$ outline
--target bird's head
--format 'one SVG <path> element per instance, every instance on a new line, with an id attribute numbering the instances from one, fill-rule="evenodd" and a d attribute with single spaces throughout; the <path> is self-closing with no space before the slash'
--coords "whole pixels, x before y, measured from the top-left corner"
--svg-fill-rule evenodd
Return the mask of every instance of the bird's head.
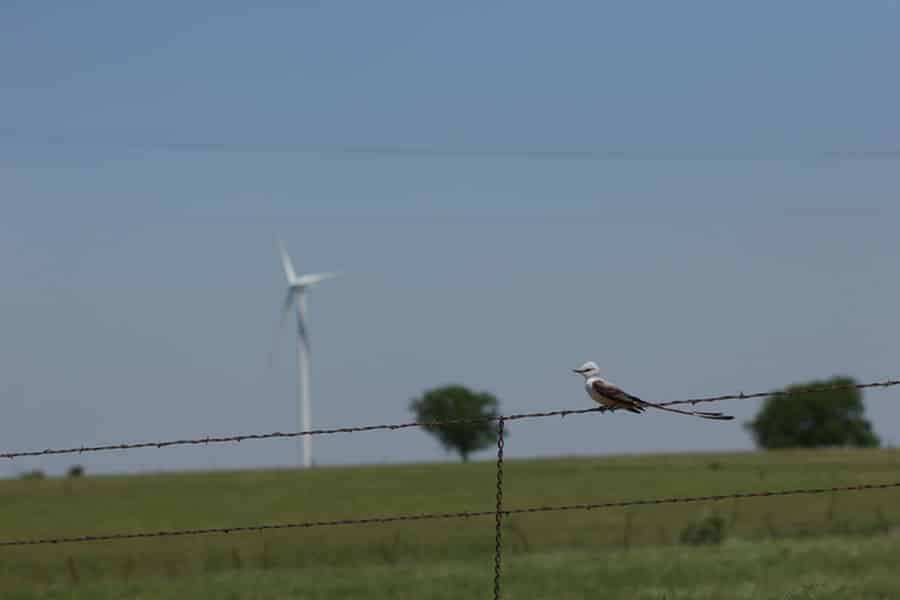
<path id="1" fill-rule="evenodd" d="M 599 368 L 596 363 L 591 361 L 587 361 L 580 366 L 574 370 L 574 372 L 582 375 L 586 378 L 600 374 L 599 373 Z"/>

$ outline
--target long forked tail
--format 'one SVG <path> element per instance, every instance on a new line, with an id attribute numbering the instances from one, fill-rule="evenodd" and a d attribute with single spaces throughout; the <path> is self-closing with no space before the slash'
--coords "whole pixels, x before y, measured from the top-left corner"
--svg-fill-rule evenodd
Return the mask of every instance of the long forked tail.
<path id="1" fill-rule="evenodd" d="M 673 413 L 699 417 L 712 420 L 731 420 L 735 418 L 731 415 L 729 415 L 718 412 L 696 411 L 690 411 L 675 409 L 644 401 L 641 401 L 644 405 Z"/>

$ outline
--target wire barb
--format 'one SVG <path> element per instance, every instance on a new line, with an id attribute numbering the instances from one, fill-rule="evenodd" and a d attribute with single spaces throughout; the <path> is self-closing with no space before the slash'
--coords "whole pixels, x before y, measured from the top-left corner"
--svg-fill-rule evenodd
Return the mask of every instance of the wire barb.
<path id="1" fill-rule="evenodd" d="M 514 420 L 604 412 L 604 407 L 593 407 L 584 409 L 567 409 L 537 412 L 521 413 L 480 418 L 455 419 L 427 422 L 414 422 L 345 427 L 289 432 L 279 432 L 170 440 L 147 442 L 138 442 L 64 448 L 49 448 L 41 450 L 1 452 L 0 457 L 9 459 L 50 455 L 61 455 L 147 448 L 164 448 L 176 446 L 240 442 L 250 440 L 285 439 L 311 435 L 324 435 L 398 429 L 478 423 L 503 420 L 507 421 Z M 742 393 L 691 399 L 669 401 L 656 403 L 660 406 L 667 406 L 738 399 L 749 399 L 789 395 L 799 393 L 812 393 L 846 389 L 886 388 L 900 385 L 900 380 L 885 380 L 877 382 L 861 384 L 838 384 L 793 391 L 772 391 L 749 394 Z"/>

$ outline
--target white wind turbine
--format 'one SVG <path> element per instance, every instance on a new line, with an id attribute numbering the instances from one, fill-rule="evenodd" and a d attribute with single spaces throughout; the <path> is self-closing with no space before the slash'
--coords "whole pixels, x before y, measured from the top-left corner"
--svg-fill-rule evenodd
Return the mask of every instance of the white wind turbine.
<path id="1" fill-rule="evenodd" d="M 312 428 L 311 410 L 309 360 L 310 350 L 306 322 L 306 291 L 327 279 L 337 276 L 337 273 L 326 273 L 297 275 L 283 242 L 279 238 L 278 243 L 283 269 L 288 284 L 288 288 L 282 310 L 281 319 L 282 326 L 292 306 L 296 306 L 298 323 L 298 356 L 299 378 L 299 394 L 301 414 L 301 431 L 308 431 Z M 312 464 L 312 436 L 302 436 L 302 467 L 309 468 Z"/>

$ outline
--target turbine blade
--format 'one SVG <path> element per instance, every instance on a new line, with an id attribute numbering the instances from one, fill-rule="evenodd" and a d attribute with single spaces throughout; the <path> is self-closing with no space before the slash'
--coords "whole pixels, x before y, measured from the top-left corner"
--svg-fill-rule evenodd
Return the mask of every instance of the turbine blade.
<path id="1" fill-rule="evenodd" d="M 308 274 L 302 276 L 298 279 L 298 283 L 305 286 L 311 286 L 316 285 L 323 281 L 337 277 L 341 274 L 333 271 L 328 273 Z"/>
<path id="2" fill-rule="evenodd" d="M 306 328 L 305 319 L 304 315 L 298 315 L 298 333 L 308 353 L 311 353 L 308 332 Z"/>
<path id="3" fill-rule="evenodd" d="M 342 274 L 339 272 L 327 272 L 325 273 L 315 274 L 319 281 L 323 281 L 329 279 L 335 278 L 340 276 Z"/>
<path id="4" fill-rule="evenodd" d="M 285 321 L 294 301 L 294 295 L 295 293 L 293 289 L 289 289 L 283 303 L 278 324 L 273 334 L 272 346 L 269 355 L 268 365 L 270 368 L 274 364 L 274 360 L 277 353 L 277 344 L 279 336 L 278 334 L 283 330 Z"/>
<path id="5" fill-rule="evenodd" d="M 303 345 L 307 353 L 311 353 L 308 333 L 306 325 L 306 298 L 303 291 L 297 291 L 296 299 L 298 310 L 298 334 Z"/>
<path id="6" fill-rule="evenodd" d="M 284 242 L 279 238 L 278 243 L 283 270 L 289 285 L 294 285 L 298 279 L 290 257 L 286 249 Z"/>
<path id="7" fill-rule="evenodd" d="M 284 325 L 284 323 L 292 306 L 294 302 L 295 296 L 295 292 L 293 289 L 289 289 L 285 297 L 282 307 L 280 319 L 279 328 L 280 330 Z"/>

